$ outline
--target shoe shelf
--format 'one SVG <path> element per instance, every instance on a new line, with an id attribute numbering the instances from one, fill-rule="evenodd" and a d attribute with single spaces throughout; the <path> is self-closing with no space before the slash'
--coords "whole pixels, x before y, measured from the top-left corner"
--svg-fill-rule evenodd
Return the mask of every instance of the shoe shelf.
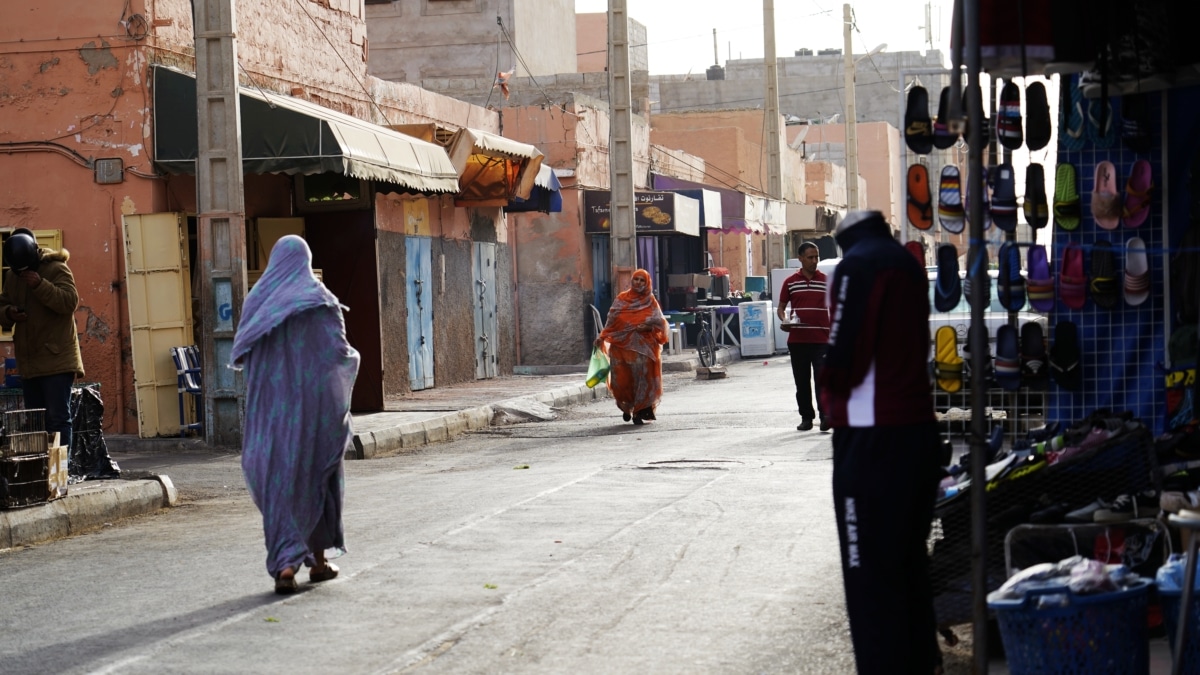
<path id="1" fill-rule="evenodd" d="M 987 591 L 997 589 L 1008 577 L 1005 543 L 1009 533 L 1015 527 L 1031 524 L 1032 514 L 1055 504 L 1067 504 L 1074 508 L 1102 499 L 1111 501 L 1120 495 L 1130 495 L 1158 489 L 1160 482 L 1153 437 L 1144 425 L 1132 429 L 1058 464 L 1038 466 L 992 482 L 986 488 L 986 543 Z M 939 626 L 947 627 L 970 622 L 972 618 L 971 547 L 971 491 L 969 487 L 937 505 L 929 545 L 935 609 Z"/>

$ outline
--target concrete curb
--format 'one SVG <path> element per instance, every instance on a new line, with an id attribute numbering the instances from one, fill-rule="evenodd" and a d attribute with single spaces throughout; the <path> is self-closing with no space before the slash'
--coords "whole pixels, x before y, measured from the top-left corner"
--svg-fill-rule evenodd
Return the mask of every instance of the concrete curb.
<path id="1" fill-rule="evenodd" d="M 355 434 L 352 448 L 347 450 L 346 459 L 368 459 L 393 456 L 409 453 L 430 444 L 452 439 L 465 433 L 491 427 L 497 417 L 496 409 L 506 403 L 518 404 L 522 401 L 533 401 L 552 407 L 564 408 L 582 404 L 609 397 L 607 386 L 600 385 L 592 389 L 581 383 L 508 400 L 492 405 L 486 405 L 454 412 L 436 418 Z"/>
<path id="2" fill-rule="evenodd" d="M 551 407 L 562 408 L 588 403 L 611 396 L 603 384 L 590 390 L 583 382 L 536 394 L 511 399 L 492 405 L 486 405 L 455 412 L 420 422 L 415 422 L 354 434 L 352 448 L 347 450 L 346 459 L 369 459 L 406 454 L 433 443 L 450 440 L 469 431 L 475 431 L 497 424 L 497 409 L 507 403 L 518 405 L 522 401 L 534 401 Z M 698 357 L 693 356 L 686 359 L 663 362 L 663 372 L 690 372 L 699 367 Z M 724 364 L 740 360 L 740 352 L 735 347 L 720 347 L 717 351 L 717 364 Z"/>
<path id="3" fill-rule="evenodd" d="M 160 476 L 153 479 L 131 480 L 111 480 L 77 484 L 69 487 L 67 496 L 51 502 L 22 508 L 0 511 L 0 549 L 29 545 L 82 533 L 104 527 L 119 519 L 155 512 L 176 502 L 177 494 L 168 476 Z"/>

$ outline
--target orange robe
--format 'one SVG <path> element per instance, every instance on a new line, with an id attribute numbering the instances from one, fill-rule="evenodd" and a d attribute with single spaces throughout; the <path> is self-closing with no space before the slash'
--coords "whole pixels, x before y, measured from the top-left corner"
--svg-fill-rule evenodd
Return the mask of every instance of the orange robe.
<path id="1" fill-rule="evenodd" d="M 607 385 L 619 408 L 624 412 L 632 414 L 645 410 L 652 412 L 662 397 L 662 373 L 661 346 L 668 342 L 668 327 L 659 305 L 650 290 L 649 275 L 643 270 L 636 270 L 635 275 L 644 275 L 645 291 L 639 294 L 631 289 L 620 293 L 610 310 L 600 338 L 608 343 L 607 353 L 610 360 L 611 368 Z M 652 328 L 643 332 L 637 329 L 642 325 L 648 325 Z"/>

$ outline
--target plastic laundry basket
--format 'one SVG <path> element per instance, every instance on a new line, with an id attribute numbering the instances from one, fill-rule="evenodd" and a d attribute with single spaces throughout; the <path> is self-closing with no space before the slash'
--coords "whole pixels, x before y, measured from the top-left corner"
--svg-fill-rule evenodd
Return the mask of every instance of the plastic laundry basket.
<path id="1" fill-rule="evenodd" d="M 1064 587 L 1032 590 L 1021 599 L 992 601 L 987 604 L 996 614 L 1011 675 L 1082 675 L 1095 673 L 1145 675 L 1149 669 L 1147 623 L 1148 597 L 1151 581 L 1142 579 L 1127 590 L 1093 595 L 1076 595 Z M 1038 607 L 1040 596 L 1060 595 L 1066 599 L 1063 606 Z"/>
<path id="2" fill-rule="evenodd" d="M 1187 675 L 1200 675 L 1200 592 L 1193 591 L 1190 605 L 1190 612 L 1188 620 L 1189 635 L 1185 638 L 1185 649 L 1183 655 L 1183 668 L 1181 672 Z M 1174 656 L 1176 635 L 1178 627 L 1179 611 L 1182 590 L 1166 591 L 1159 589 L 1159 596 L 1161 601 L 1164 627 L 1167 633 L 1172 654 Z"/>

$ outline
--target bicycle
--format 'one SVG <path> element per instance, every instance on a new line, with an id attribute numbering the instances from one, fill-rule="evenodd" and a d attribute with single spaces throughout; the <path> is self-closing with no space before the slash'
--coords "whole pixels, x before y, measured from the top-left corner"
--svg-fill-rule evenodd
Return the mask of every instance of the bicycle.
<path id="1" fill-rule="evenodd" d="M 702 367 L 709 368 L 716 365 L 716 344 L 714 336 L 709 323 L 708 312 L 704 311 L 700 311 L 696 314 L 699 327 L 697 335 L 696 344 L 699 359 Z"/>

